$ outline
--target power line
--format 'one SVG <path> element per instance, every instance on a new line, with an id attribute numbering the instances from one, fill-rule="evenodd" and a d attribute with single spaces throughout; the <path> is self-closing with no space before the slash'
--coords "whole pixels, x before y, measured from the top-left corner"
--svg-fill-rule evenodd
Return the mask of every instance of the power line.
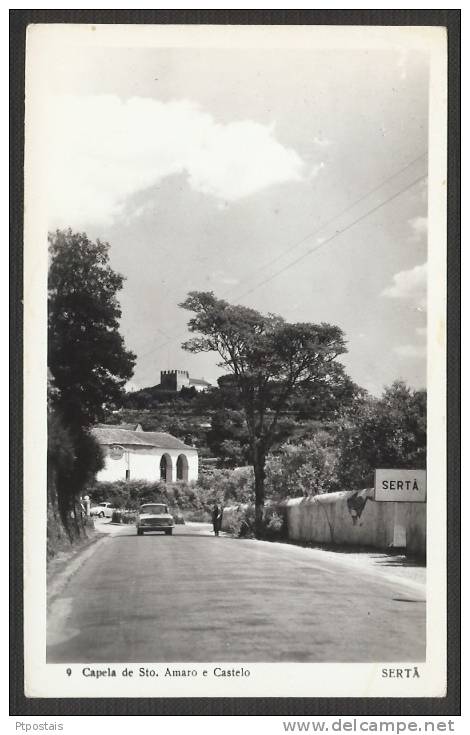
<path id="1" fill-rule="evenodd" d="M 186 335 L 182 334 L 169 339 L 169 340 L 159 345 L 157 345 L 142 355 L 140 359 L 143 359 L 154 352 L 159 350 L 170 344 L 176 340 Z"/>
<path id="2" fill-rule="evenodd" d="M 337 230 L 334 234 L 320 243 L 315 247 L 303 254 L 280 270 L 237 297 L 239 299 L 244 298 L 262 286 L 268 283 L 280 275 L 287 270 L 295 265 L 306 257 L 317 251 L 337 237 L 347 231 L 356 224 L 372 214 L 386 204 L 392 201 L 411 188 L 417 183 L 427 177 L 427 174 L 423 174 L 411 182 L 411 183 L 351 222 L 341 230 Z"/>
<path id="3" fill-rule="evenodd" d="M 427 174 L 423 174 L 415 179 L 409 184 L 364 213 L 344 227 L 343 229 L 338 230 L 331 236 L 320 243 L 316 247 L 312 248 L 281 269 L 235 298 L 242 299 L 249 295 L 264 285 L 270 282 L 308 256 L 314 253 L 364 219 L 411 188 L 419 182 L 427 178 Z M 343 215 L 380 188 L 426 155 L 426 153 L 423 153 L 396 173 L 386 179 L 380 184 L 357 200 L 346 209 L 342 211 L 319 228 L 308 235 L 285 251 L 283 255 L 289 252 L 321 230 L 326 226 Z M 154 352 L 159 350 L 178 339 L 186 335 L 180 334 L 153 348 L 142 355 L 141 360 Z M 278 258 L 271 262 L 275 262 Z"/>
<path id="4" fill-rule="evenodd" d="M 247 277 L 249 279 L 270 266 L 276 263 L 312 237 L 316 235 L 337 219 L 343 216 L 353 209 L 359 204 L 371 196 L 391 181 L 399 176 L 419 161 L 427 156 L 427 149 L 425 151 L 398 170 L 393 173 L 342 210 L 334 215 L 310 232 L 281 252 L 280 254 L 251 271 Z M 238 290 L 235 286 L 222 293 L 223 298 L 229 297 Z M 189 270 L 185 269 L 185 275 L 189 274 L 192 270 L 191 266 Z M 180 282 L 181 280 L 181 269 L 178 269 L 178 276 Z M 173 268 L 173 272 L 170 276 L 177 272 Z"/>
<path id="5" fill-rule="evenodd" d="M 164 337 L 171 341 L 175 338 L 171 338 L 165 331 L 158 327 L 154 326 L 154 329 L 158 332 Z M 151 341 L 151 342 L 155 342 L 158 337 L 154 337 Z M 145 356 L 150 353 L 146 352 L 144 356 Z"/>
<path id="6" fill-rule="evenodd" d="M 403 167 L 382 181 L 377 185 L 338 213 L 336 214 L 282 252 L 273 259 L 260 266 L 250 274 L 253 275 L 276 263 L 286 255 L 294 250 L 312 237 L 318 234 L 330 224 L 350 211 L 363 201 L 368 198 L 380 189 L 419 161 L 427 156 L 427 151 L 424 151 L 421 155 L 411 161 Z M 224 295 L 229 295 L 237 289 L 230 289 Z"/>

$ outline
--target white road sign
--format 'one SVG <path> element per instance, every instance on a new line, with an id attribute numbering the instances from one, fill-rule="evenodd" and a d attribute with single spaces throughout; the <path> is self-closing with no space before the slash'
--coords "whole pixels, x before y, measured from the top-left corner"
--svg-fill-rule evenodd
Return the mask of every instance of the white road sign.
<path id="1" fill-rule="evenodd" d="M 414 502 L 426 502 L 426 470 L 381 469 L 375 469 L 375 501 Z"/>

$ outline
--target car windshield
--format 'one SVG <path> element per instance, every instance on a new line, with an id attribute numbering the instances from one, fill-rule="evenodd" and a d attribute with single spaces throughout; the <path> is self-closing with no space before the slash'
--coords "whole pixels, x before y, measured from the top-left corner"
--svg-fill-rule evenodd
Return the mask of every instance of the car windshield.
<path id="1" fill-rule="evenodd" d="M 141 506 L 140 511 L 141 514 L 164 514 L 168 512 L 165 505 L 156 504 L 154 505 L 147 505 Z"/>

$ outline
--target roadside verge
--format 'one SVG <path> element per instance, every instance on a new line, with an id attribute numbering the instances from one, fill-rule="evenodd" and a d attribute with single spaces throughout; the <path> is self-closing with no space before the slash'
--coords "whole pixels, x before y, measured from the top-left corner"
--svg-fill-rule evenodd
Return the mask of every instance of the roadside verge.
<path id="1" fill-rule="evenodd" d="M 48 609 L 62 592 L 71 578 L 88 558 L 97 550 L 97 548 L 107 540 L 108 535 L 100 532 L 96 532 L 93 536 L 84 539 L 82 543 L 74 547 L 67 551 L 60 552 L 48 563 L 47 574 L 47 605 Z"/>

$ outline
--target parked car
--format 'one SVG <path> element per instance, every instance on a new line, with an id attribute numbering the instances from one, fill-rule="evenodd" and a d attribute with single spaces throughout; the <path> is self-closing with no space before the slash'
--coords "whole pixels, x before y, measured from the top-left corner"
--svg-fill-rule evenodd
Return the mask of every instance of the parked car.
<path id="1" fill-rule="evenodd" d="M 110 518 L 112 517 L 113 513 L 116 509 L 110 502 L 102 502 L 90 508 L 90 516 L 97 516 L 101 518 L 105 517 Z"/>
<path id="2" fill-rule="evenodd" d="M 147 531 L 162 531 L 167 535 L 171 535 L 175 524 L 173 516 L 169 513 L 168 506 L 164 504 L 150 503 L 141 506 L 137 515 L 136 524 L 137 535 L 142 535 Z"/>

